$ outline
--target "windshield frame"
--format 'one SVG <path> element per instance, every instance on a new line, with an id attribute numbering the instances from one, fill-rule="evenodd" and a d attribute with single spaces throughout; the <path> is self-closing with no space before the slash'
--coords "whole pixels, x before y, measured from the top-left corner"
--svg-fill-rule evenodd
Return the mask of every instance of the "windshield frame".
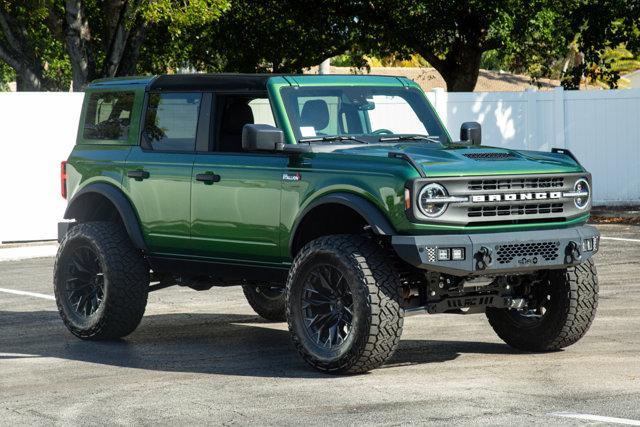
<path id="1" fill-rule="evenodd" d="M 349 88 L 356 89 L 362 88 L 371 91 L 379 90 L 381 95 L 400 96 L 405 100 L 424 126 L 430 136 L 439 137 L 442 144 L 449 144 L 452 140 L 446 128 L 435 110 L 421 89 L 409 86 L 383 85 L 347 85 L 335 84 L 328 85 L 281 86 L 279 90 L 283 111 L 291 130 L 293 138 L 292 143 L 305 142 L 306 139 L 322 137 L 342 136 L 368 140 L 367 142 L 376 143 L 381 136 L 390 136 L 407 135 L 407 133 L 387 133 L 383 134 L 365 133 L 344 133 L 310 136 L 303 136 L 300 130 L 300 112 L 296 111 L 299 107 L 297 99 L 301 96 L 336 96 L 332 91 L 342 91 Z M 336 141 L 333 143 L 350 143 L 346 141 Z M 429 142 L 426 138 L 423 142 Z"/>

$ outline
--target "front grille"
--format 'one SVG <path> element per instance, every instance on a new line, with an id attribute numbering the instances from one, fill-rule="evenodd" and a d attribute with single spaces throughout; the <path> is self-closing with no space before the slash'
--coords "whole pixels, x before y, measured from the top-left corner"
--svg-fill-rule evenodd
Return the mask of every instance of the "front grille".
<path id="1" fill-rule="evenodd" d="M 563 213 L 563 203 L 541 203 L 539 204 L 500 205 L 498 205 L 475 207 L 469 207 L 467 213 L 468 217 L 485 217 L 500 216 L 523 215 L 548 214 L 555 213 Z"/>
<path id="2" fill-rule="evenodd" d="M 470 180 L 468 183 L 468 190 L 474 191 L 493 190 L 512 190 L 541 189 L 562 188 L 564 185 L 564 177 L 535 177 L 533 178 L 487 179 Z"/>
<path id="3" fill-rule="evenodd" d="M 538 256 L 543 258 L 546 261 L 552 261 L 557 259 L 559 255 L 559 249 L 560 243 L 557 241 L 551 242 L 547 242 L 525 243 L 500 245 L 496 247 L 496 259 L 499 264 L 508 264 L 512 262 L 514 258 Z"/>
<path id="4" fill-rule="evenodd" d="M 517 158 L 513 153 L 508 153 L 482 152 L 484 153 L 470 153 L 462 154 L 466 157 L 475 160 L 507 160 Z"/>

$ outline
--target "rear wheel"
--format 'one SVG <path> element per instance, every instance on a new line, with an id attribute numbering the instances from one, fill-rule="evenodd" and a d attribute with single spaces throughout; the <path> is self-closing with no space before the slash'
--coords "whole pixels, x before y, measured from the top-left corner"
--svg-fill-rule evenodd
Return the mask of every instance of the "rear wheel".
<path id="1" fill-rule="evenodd" d="M 597 271 L 591 259 L 584 263 L 566 270 L 551 271 L 546 278 L 531 286 L 530 303 L 528 309 L 507 309 L 487 308 L 486 315 L 491 325 L 500 338 L 514 348 L 529 351 L 551 351 L 560 349 L 573 344 L 583 337 L 589 328 L 595 316 L 598 299 Z"/>
<path id="2" fill-rule="evenodd" d="M 285 295 L 283 287 L 278 287 L 266 285 L 258 285 L 248 284 L 243 286 L 243 292 L 249 304 L 257 314 L 266 319 L 271 321 L 280 322 L 286 321 Z"/>
<path id="3" fill-rule="evenodd" d="M 343 373 L 361 373 L 381 366 L 396 350 L 402 332 L 403 312 L 399 303 L 399 277 L 388 260 L 387 252 L 379 245 L 365 237 L 348 235 L 334 235 L 319 238 L 309 243 L 295 257 L 287 282 L 287 320 L 294 344 L 306 362 L 320 371 Z"/>
<path id="4" fill-rule="evenodd" d="M 146 308 L 149 280 L 149 269 L 140 251 L 133 246 L 128 237 L 118 224 L 109 222 L 89 222 L 76 225 L 66 235 L 59 247 L 54 268 L 54 290 L 59 313 L 70 332 L 82 339 L 96 340 L 120 338 L 132 332 L 140 322 Z"/>

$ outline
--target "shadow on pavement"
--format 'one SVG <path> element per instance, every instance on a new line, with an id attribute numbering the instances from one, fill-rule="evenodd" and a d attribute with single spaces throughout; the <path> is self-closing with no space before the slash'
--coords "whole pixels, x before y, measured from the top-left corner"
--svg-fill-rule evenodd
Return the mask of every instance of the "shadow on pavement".
<path id="1" fill-rule="evenodd" d="M 51 357 L 66 360 L 88 362 L 103 365 L 149 370 L 248 376 L 296 378 L 328 377 L 307 366 L 298 355 L 290 341 L 289 334 L 283 324 L 268 323 L 256 316 L 225 314 L 167 314 L 146 316 L 137 330 L 125 339 L 113 342 L 92 342 L 79 340 L 71 335 L 64 327 L 56 311 L 14 312 L 0 310 L 0 361 L 10 359 L 26 357 Z M 421 340 L 402 340 L 399 349 L 385 367 L 443 362 L 453 360 L 463 353 L 496 354 L 515 353 L 508 346 L 493 343 Z"/>

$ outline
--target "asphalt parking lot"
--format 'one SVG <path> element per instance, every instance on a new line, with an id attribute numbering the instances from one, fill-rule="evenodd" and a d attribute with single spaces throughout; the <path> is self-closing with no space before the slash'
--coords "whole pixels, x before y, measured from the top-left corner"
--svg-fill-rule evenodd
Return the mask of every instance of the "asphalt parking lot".
<path id="1" fill-rule="evenodd" d="M 225 424 L 386 424 L 423 423 L 446 424 L 581 424 L 605 422 L 632 423 L 640 418 L 640 226 L 600 225 L 604 238 L 597 259 L 600 281 L 600 303 L 596 320 L 584 339 L 563 351 L 546 354 L 531 354 L 512 350 L 499 340 L 482 315 L 448 315 L 408 317 L 399 350 L 387 365 L 366 375 L 339 377 L 314 372 L 299 358 L 291 344 L 285 324 L 267 323 L 252 313 L 239 288 L 215 288 L 204 293 L 176 287 L 152 293 L 144 320 L 135 333 L 120 342 L 98 343 L 80 341 L 66 332 L 51 298 L 53 257 L 0 262 L 0 315 L 0 424 Z M 41 296 L 11 294 L 8 290 L 36 293 Z"/>

